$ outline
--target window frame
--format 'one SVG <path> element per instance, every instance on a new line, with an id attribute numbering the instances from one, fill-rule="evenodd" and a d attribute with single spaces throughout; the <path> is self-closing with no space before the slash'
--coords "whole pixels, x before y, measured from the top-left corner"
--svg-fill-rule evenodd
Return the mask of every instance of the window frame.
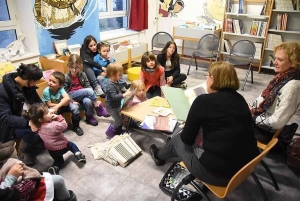
<path id="1" fill-rule="evenodd" d="M 10 20 L 4 21 L 0 21 L 0 31 L 15 30 L 16 30 L 16 38 L 20 33 L 20 29 L 17 16 L 16 8 L 14 2 L 14 0 L 6 0 L 6 3 L 7 5 L 10 18 Z"/>
<path id="2" fill-rule="evenodd" d="M 127 30 L 129 25 L 129 12 L 130 0 L 126 0 L 126 6 L 127 10 L 123 11 L 113 11 L 113 0 L 106 0 L 107 4 L 107 12 L 99 12 L 99 20 L 102 19 L 112 18 L 121 17 L 127 17 L 127 27 L 123 28 L 117 29 L 106 31 L 101 31 L 101 29 L 100 28 L 100 33 L 104 33 L 114 31 L 123 30 Z"/>

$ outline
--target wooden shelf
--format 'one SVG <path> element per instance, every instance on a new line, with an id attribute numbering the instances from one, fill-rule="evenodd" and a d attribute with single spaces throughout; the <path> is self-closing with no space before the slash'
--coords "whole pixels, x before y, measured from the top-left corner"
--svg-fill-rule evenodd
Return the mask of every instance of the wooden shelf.
<path id="1" fill-rule="evenodd" d="M 254 19 L 267 19 L 270 17 L 266 15 L 260 15 L 246 14 L 231 13 L 227 12 L 229 13 L 225 13 L 225 15 L 229 15 L 239 17 L 244 17 Z"/>
<path id="2" fill-rule="evenodd" d="M 266 1 L 264 0 L 244 0 L 245 3 L 263 3 Z M 233 0 L 233 4 L 234 2 L 235 4 L 240 2 L 238 1 L 240 0 Z"/>
<path id="3" fill-rule="evenodd" d="M 249 34 L 240 34 L 228 32 L 223 32 L 223 34 L 231 35 L 236 36 L 244 37 L 253 38 L 261 39 L 265 39 L 265 37 L 251 35 Z"/>
<path id="4" fill-rule="evenodd" d="M 267 30 L 270 32 L 278 33 L 291 34 L 300 34 L 300 31 L 287 31 L 272 29 Z"/>
<path id="5" fill-rule="evenodd" d="M 300 13 L 300 10 L 281 10 L 273 9 L 273 12 L 280 12 L 293 13 Z"/>
<path id="6" fill-rule="evenodd" d="M 274 51 L 273 48 L 265 48 L 266 51 Z"/>

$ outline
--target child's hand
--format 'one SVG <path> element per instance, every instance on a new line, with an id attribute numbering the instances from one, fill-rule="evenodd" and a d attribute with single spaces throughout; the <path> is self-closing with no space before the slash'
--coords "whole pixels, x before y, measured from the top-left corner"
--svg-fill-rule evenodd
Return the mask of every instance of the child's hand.
<path id="1" fill-rule="evenodd" d="M 103 73 L 102 71 L 100 75 L 103 77 L 107 77 L 105 76 L 107 75 L 105 71 L 103 71 Z"/>
<path id="2" fill-rule="evenodd" d="M 132 94 L 133 93 L 129 90 L 127 91 L 123 94 L 123 97 L 131 96 Z"/>
<path id="3" fill-rule="evenodd" d="M 52 107 L 51 109 L 50 107 L 49 112 L 51 114 L 55 113 L 55 111 Z"/>
<path id="4" fill-rule="evenodd" d="M 22 175 L 23 175 L 24 171 L 23 166 L 20 164 L 15 164 L 9 169 L 8 174 L 8 175 L 12 175 L 16 177 L 17 178 Z"/>
<path id="5" fill-rule="evenodd" d="M 54 120 L 59 116 L 56 114 L 52 114 L 52 118 L 50 119 Z"/>
<path id="6" fill-rule="evenodd" d="M 173 76 L 169 76 L 171 77 L 167 77 L 167 84 L 171 85 L 173 81 Z"/>
<path id="7" fill-rule="evenodd" d="M 33 124 L 31 120 L 29 122 L 30 129 L 31 127 L 32 132 L 37 132 L 38 130 L 38 128 Z"/>
<path id="8" fill-rule="evenodd" d="M 51 113 L 53 114 L 57 113 L 57 112 L 59 108 L 59 107 L 56 106 L 58 105 L 55 106 L 51 108 L 53 112 Z"/>
<path id="9" fill-rule="evenodd" d="M 107 57 L 107 61 L 108 59 L 110 62 L 111 57 L 110 59 L 110 55 L 108 55 Z"/>
<path id="10" fill-rule="evenodd" d="M 169 84 L 167 84 L 164 86 L 171 87 L 171 85 Z"/>

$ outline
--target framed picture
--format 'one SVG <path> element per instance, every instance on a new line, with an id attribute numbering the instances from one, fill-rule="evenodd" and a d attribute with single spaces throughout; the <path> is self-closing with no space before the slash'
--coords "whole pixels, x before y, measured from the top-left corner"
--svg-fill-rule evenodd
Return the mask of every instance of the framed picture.
<path id="1" fill-rule="evenodd" d="M 75 54 L 80 55 L 80 51 L 81 45 L 79 44 L 75 44 L 73 45 L 69 45 L 67 46 L 69 51 L 70 56 L 71 54 Z"/>
<path id="2" fill-rule="evenodd" d="M 54 44 L 54 48 L 57 54 L 61 55 L 65 55 L 64 52 L 65 54 L 66 50 L 68 50 L 67 44 L 67 40 L 57 40 L 59 41 L 54 41 L 53 44 Z"/>

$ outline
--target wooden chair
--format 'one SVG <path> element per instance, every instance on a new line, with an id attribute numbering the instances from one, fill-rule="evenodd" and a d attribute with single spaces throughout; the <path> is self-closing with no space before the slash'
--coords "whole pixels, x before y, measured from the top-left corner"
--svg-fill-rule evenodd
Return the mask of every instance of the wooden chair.
<path id="1" fill-rule="evenodd" d="M 211 185 L 204 182 L 202 182 L 208 189 L 218 197 L 221 198 L 225 198 L 227 195 L 229 193 L 239 186 L 243 181 L 247 179 L 250 174 L 252 176 L 260 191 L 262 195 L 264 200 L 267 201 L 268 199 L 264 190 L 259 180 L 254 172 L 254 170 L 257 165 L 270 150 L 273 146 L 274 147 L 278 140 L 277 138 L 273 138 L 268 144 L 264 150 L 255 158 L 238 171 L 231 179 L 226 187 L 223 187 Z M 203 190 L 194 182 L 195 177 L 190 174 L 184 178 L 182 180 L 176 187 L 172 195 L 171 201 L 174 201 L 177 193 L 183 184 L 184 185 L 191 184 L 197 191 L 205 200 L 210 201 L 209 197 L 205 194 Z M 180 163 L 184 166 L 183 162 Z"/>

